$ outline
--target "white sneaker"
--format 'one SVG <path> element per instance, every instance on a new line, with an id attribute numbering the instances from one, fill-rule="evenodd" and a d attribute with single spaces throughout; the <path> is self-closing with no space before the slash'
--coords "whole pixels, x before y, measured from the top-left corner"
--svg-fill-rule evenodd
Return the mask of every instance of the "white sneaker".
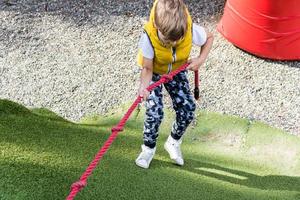
<path id="1" fill-rule="evenodd" d="M 165 144 L 164 145 L 165 150 L 169 153 L 171 159 L 175 161 L 176 164 L 181 166 L 184 165 L 184 162 L 180 147 L 181 143 L 182 143 L 182 139 L 178 140 L 173 139 L 170 134 Z"/>
<path id="2" fill-rule="evenodd" d="M 141 147 L 142 148 L 142 152 L 139 155 L 135 162 L 137 166 L 141 167 L 146 169 L 149 168 L 150 163 L 152 160 L 154 156 L 156 149 L 156 147 L 152 149 L 148 147 L 143 144 Z"/>

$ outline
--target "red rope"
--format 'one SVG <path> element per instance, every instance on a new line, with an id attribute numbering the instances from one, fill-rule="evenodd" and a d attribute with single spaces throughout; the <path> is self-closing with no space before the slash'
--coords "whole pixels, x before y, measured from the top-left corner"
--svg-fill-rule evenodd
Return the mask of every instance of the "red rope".
<path id="1" fill-rule="evenodd" d="M 194 96 L 196 100 L 198 100 L 200 96 L 199 93 L 200 93 L 199 90 L 199 78 L 198 69 L 196 72 L 195 70 L 194 81 L 195 86 L 194 91 Z"/>
<path id="2" fill-rule="evenodd" d="M 194 79 L 195 81 L 194 80 L 195 84 L 195 87 L 199 87 L 199 75 L 198 71 L 199 70 L 195 71 L 195 75 Z"/>
<path id="3" fill-rule="evenodd" d="M 142 100 L 142 96 L 138 96 L 134 102 L 116 126 L 111 129 L 112 133 L 110 136 L 99 151 L 94 158 L 94 159 L 87 168 L 78 181 L 72 184 L 70 193 L 66 199 L 69 200 L 73 200 L 79 191 L 81 191 L 87 184 L 87 180 L 88 178 L 92 173 L 103 156 L 109 148 L 112 143 L 116 138 L 119 132 L 123 131 L 125 124 L 134 110 Z M 150 92 L 155 88 L 161 84 L 166 83 L 173 79 L 174 76 L 180 72 L 184 70 L 185 70 L 188 65 L 189 64 L 185 64 L 178 68 L 179 69 L 173 71 L 169 74 L 162 75 L 161 79 L 158 81 L 150 85 L 147 89 Z"/>

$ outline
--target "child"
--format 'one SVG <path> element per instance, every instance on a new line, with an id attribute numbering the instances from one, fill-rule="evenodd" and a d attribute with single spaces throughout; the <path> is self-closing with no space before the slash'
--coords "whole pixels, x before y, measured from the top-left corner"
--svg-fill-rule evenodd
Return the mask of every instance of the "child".
<path id="1" fill-rule="evenodd" d="M 203 27 L 193 24 L 188 11 L 182 0 L 156 0 L 151 11 L 149 20 L 144 27 L 144 31 L 139 43 L 138 64 L 142 66 L 140 87 L 137 93 L 146 100 L 146 114 L 144 124 L 144 132 L 142 150 L 135 162 L 139 166 L 143 168 L 148 168 L 156 150 L 156 140 L 158 136 L 158 130 L 163 117 L 162 90 L 162 85 L 154 89 L 150 94 L 146 89 L 150 84 L 159 80 L 162 74 L 169 73 L 187 62 L 189 63 L 188 70 L 196 71 L 204 63 L 213 43 L 213 35 L 205 31 Z M 173 124 L 171 134 L 168 138 L 164 146 L 170 157 L 176 164 L 182 166 L 184 162 L 180 148 L 182 141 L 182 137 L 186 129 L 194 118 L 195 104 L 189 88 L 187 76 L 187 70 L 175 75 L 173 80 L 164 85 L 172 100 L 173 106 L 176 113 L 176 119 Z M 192 46 L 192 43 L 203 48 L 198 57 L 188 60 Z"/>

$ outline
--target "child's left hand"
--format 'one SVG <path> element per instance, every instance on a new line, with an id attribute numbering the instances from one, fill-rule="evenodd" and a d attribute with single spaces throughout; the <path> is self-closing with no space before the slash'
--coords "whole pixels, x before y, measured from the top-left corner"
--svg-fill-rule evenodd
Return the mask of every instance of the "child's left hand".
<path id="1" fill-rule="evenodd" d="M 189 63 L 189 67 L 188 65 L 187 70 L 196 71 L 198 70 L 201 65 L 206 61 L 200 57 L 196 57 L 196 58 L 189 59 L 187 62 Z"/>

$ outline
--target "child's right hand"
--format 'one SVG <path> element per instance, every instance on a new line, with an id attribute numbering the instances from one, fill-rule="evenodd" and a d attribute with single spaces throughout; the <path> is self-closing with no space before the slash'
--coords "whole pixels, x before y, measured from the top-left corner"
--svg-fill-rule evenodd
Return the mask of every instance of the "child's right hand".
<path id="1" fill-rule="evenodd" d="M 139 96 L 143 97 L 143 100 L 146 101 L 150 93 L 147 89 L 141 88 L 139 88 L 138 93 Z"/>

